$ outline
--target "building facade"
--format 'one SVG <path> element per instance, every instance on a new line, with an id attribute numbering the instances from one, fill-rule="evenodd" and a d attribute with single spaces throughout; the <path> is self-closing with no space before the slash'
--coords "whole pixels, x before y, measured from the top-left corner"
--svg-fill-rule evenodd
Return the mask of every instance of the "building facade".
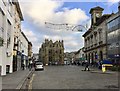
<path id="1" fill-rule="evenodd" d="M 34 53 L 33 56 L 35 61 L 40 61 L 39 58 L 39 53 Z"/>
<path id="2" fill-rule="evenodd" d="M 108 29 L 108 35 L 107 33 L 108 39 L 107 38 L 108 43 L 108 57 L 114 64 L 118 64 L 119 63 L 120 65 L 120 2 L 118 8 L 119 11 L 108 19 L 107 23 Z"/>
<path id="3" fill-rule="evenodd" d="M 77 62 L 81 63 L 86 60 L 85 59 L 84 47 L 80 49 L 75 53 L 75 58 L 76 64 Z"/>
<path id="4" fill-rule="evenodd" d="M 20 44 L 21 48 L 20 51 L 22 55 L 21 56 L 21 68 L 23 64 L 25 67 L 25 68 L 28 67 L 29 63 L 28 58 L 28 44 L 29 42 L 27 38 L 23 32 L 21 32 L 21 39 L 20 37 L 21 41 L 21 46 Z"/>
<path id="5" fill-rule="evenodd" d="M 64 64 L 70 64 L 74 63 L 75 59 L 75 52 L 67 52 L 65 53 L 64 54 Z"/>
<path id="6" fill-rule="evenodd" d="M 14 11 L 13 13 L 14 4 L 12 2 L 8 1 L 4 2 L 4 0 L 0 0 L 0 39 L 1 43 L 0 50 L 0 75 L 6 75 L 6 73 L 12 73 L 13 69 L 12 66 L 13 66 L 12 62 L 13 56 L 12 57 L 13 52 L 13 48 L 14 36 L 14 30 L 13 32 L 14 28 L 14 21 L 13 23 L 14 19 Z"/>
<path id="7" fill-rule="evenodd" d="M 13 8 L 14 16 L 14 39 L 13 54 L 13 72 L 19 70 L 21 67 L 21 54 L 22 56 L 21 47 L 21 21 L 23 21 L 23 18 L 21 10 L 18 2 L 13 2 L 14 6 Z"/>
<path id="8" fill-rule="evenodd" d="M 32 48 L 32 43 L 30 42 L 28 42 L 28 59 L 31 59 L 33 55 Z"/>
<path id="9" fill-rule="evenodd" d="M 11 73 L 20 69 L 21 68 L 22 56 L 22 55 L 26 56 L 25 59 L 26 60 L 27 60 L 28 52 L 28 41 L 26 37 L 22 31 L 21 30 L 21 21 L 23 21 L 23 18 L 21 10 L 19 4 L 20 3 L 16 0 L 16 2 L 12 2 L 12 0 L 0 0 L 0 75 L 6 75 L 7 73 Z M 26 61 L 22 62 L 26 64 Z"/>
<path id="10" fill-rule="evenodd" d="M 47 39 L 45 39 L 45 43 L 43 43 L 39 51 L 40 62 L 41 61 L 42 61 L 44 65 L 53 64 L 64 64 L 64 47 L 63 40 L 61 41 L 57 41 L 53 43 L 53 42 L 51 39 L 50 41 Z"/>
<path id="11" fill-rule="evenodd" d="M 107 19 L 113 14 L 106 14 L 102 15 L 102 13 L 104 9 L 98 6 L 94 8 L 93 7 L 90 11 L 91 17 L 91 26 L 85 34 L 83 35 L 84 39 L 85 54 L 85 58 L 90 62 L 88 63 L 92 63 L 96 62 L 104 60 L 102 59 L 107 59 L 107 29 L 108 31 L 107 24 Z"/>

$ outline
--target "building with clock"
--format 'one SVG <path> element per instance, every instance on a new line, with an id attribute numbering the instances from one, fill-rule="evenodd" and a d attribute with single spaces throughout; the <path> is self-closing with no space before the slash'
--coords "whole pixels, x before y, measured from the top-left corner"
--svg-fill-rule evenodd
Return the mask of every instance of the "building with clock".
<path id="1" fill-rule="evenodd" d="M 108 29 L 106 25 L 107 23 L 107 19 L 112 15 L 114 14 L 105 14 L 103 15 L 102 13 L 104 9 L 98 6 L 97 7 L 91 8 L 90 12 L 91 16 L 91 26 L 88 30 L 88 31 L 84 33 L 83 38 L 84 36 L 84 43 L 85 51 L 84 49 L 85 54 L 85 58 L 90 62 L 88 63 L 95 63 L 104 59 L 107 59 L 107 31 Z"/>

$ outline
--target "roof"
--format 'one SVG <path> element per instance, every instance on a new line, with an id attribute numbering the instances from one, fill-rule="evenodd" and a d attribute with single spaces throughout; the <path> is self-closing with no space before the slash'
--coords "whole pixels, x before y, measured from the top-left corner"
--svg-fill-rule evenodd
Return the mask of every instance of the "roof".
<path id="1" fill-rule="evenodd" d="M 105 14 L 101 17 L 100 17 L 94 25 L 97 26 L 98 26 L 107 19 L 113 14 Z M 87 35 L 91 32 L 92 28 L 90 28 L 87 32 L 86 31 L 84 35 L 83 33 L 83 37 L 85 37 Z"/>
<path id="2" fill-rule="evenodd" d="M 23 32 L 21 32 L 21 33 L 28 42 L 29 43 L 28 39 L 27 38 Z"/>
<path id="3" fill-rule="evenodd" d="M 95 24 L 97 27 L 99 25 L 104 21 L 109 18 L 112 14 L 104 14 L 103 16 L 99 18 Z"/>
<path id="4" fill-rule="evenodd" d="M 99 6 L 92 8 L 91 9 L 89 13 L 92 13 L 93 10 L 99 10 L 103 11 L 104 9 Z"/>
<path id="5" fill-rule="evenodd" d="M 92 29 L 93 28 L 89 28 L 89 30 L 85 32 L 82 36 L 84 37 L 90 33 Z"/>
<path id="6" fill-rule="evenodd" d="M 32 47 L 32 43 L 30 42 L 27 43 L 30 44 Z"/>

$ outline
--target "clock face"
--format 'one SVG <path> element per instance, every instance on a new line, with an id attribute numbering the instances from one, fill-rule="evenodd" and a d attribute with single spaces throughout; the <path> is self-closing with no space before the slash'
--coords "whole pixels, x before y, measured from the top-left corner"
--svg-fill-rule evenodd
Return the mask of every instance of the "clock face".
<path id="1" fill-rule="evenodd" d="M 96 17 L 100 17 L 100 14 L 98 13 L 97 12 Z"/>

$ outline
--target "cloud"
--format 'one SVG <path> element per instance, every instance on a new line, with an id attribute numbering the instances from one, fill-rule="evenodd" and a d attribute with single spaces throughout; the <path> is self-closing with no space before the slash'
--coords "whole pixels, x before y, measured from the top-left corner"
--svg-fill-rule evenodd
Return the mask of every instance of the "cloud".
<path id="1" fill-rule="evenodd" d="M 22 30 L 27 37 L 30 42 L 32 42 L 33 47 L 33 51 L 36 52 L 38 52 L 38 47 L 40 47 L 40 43 L 38 42 L 38 38 L 37 38 L 35 33 L 29 29 L 27 29 L 23 27 L 22 26 Z"/>
<path id="2" fill-rule="evenodd" d="M 112 5 L 119 2 L 120 0 L 108 0 L 108 1 L 107 5 L 109 6 L 113 6 Z"/>
<path id="3" fill-rule="evenodd" d="M 33 32 L 33 31 L 25 29 L 22 29 L 25 34 L 27 37 L 28 39 L 29 37 L 29 41 L 34 42 L 38 41 L 37 40 L 37 38 Z"/>
<path id="4" fill-rule="evenodd" d="M 115 3 L 119 2 L 120 0 L 108 0 L 108 2 Z"/>
<path id="5" fill-rule="evenodd" d="M 71 9 L 67 7 L 63 7 L 64 3 L 62 2 L 57 2 L 50 0 L 42 0 L 39 2 L 21 2 L 21 6 L 22 10 L 25 20 L 24 22 L 28 21 L 32 26 L 31 25 L 27 31 L 26 26 L 23 27 L 25 27 L 24 30 L 26 34 L 31 41 L 33 42 L 34 46 L 33 50 L 35 53 L 40 46 L 46 37 L 47 38 L 54 40 L 52 41 L 60 40 L 64 40 L 65 47 L 65 51 L 73 51 L 78 49 L 82 47 L 83 45 L 83 43 L 82 34 L 79 33 L 77 34 L 71 31 L 66 31 L 66 29 L 61 30 L 53 29 L 49 29 L 45 27 L 45 22 L 51 22 L 57 24 L 67 23 L 72 24 L 78 25 L 79 24 L 84 24 L 84 22 L 90 20 L 90 19 L 86 14 L 84 11 L 79 8 L 73 8 Z M 35 27 L 35 29 L 32 28 Z"/>
<path id="6" fill-rule="evenodd" d="M 35 24 L 39 26 L 44 26 L 44 24 L 46 21 L 56 23 L 69 23 L 76 24 L 81 23 L 89 18 L 85 13 L 84 11 L 79 8 L 70 9 L 68 8 L 63 8 L 63 10 L 61 11 L 57 11 L 62 7 L 63 3 L 61 2 L 57 2 L 49 0 L 43 0 L 40 2 L 35 2 L 21 3 L 21 4 L 23 8 L 24 15 L 29 16 L 31 19 L 32 17 L 32 19 L 34 23 Z"/>

